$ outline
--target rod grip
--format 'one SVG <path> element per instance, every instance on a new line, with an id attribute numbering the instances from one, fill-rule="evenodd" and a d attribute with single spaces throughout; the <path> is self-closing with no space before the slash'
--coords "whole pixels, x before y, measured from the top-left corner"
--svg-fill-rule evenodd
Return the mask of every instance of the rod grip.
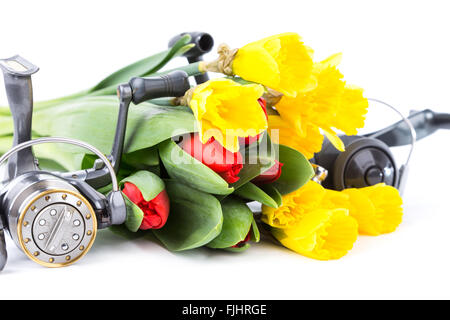
<path id="1" fill-rule="evenodd" d="M 177 70 L 165 75 L 145 78 L 139 77 L 135 77 L 130 80 L 129 84 L 132 90 L 132 103 L 137 104 L 152 99 L 164 97 L 179 97 L 184 95 L 186 91 L 190 89 L 190 86 L 187 73 L 181 70 Z"/>

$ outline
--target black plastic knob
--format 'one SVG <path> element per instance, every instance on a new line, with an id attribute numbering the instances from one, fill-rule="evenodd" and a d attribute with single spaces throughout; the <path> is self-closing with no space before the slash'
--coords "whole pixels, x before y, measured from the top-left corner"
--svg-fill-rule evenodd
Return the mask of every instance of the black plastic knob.
<path id="1" fill-rule="evenodd" d="M 190 89 L 190 86 L 187 73 L 183 71 L 177 70 L 165 75 L 145 78 L 137 77 L 131 79 L 129 83 L 132 90 L 132 101 L 135 105 L 145 101 L 157 98 L 166 97 L 180 97 L 184 95 L 186 91 Z"/>

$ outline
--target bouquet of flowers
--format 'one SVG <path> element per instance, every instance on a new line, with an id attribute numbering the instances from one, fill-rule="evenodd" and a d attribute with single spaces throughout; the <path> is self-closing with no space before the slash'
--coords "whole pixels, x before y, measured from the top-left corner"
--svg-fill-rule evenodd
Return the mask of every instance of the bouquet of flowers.
<path id="1" fill-rule="evenodd" d="M 337 132 L 353 135 L 363 126 L 368 103 L 360 88 L 347 84 L 338 68 L 341 55 L 336 54 L 322 61 L 314 61 L 313 52 L 295 32 L 272 36 L 233 50 L 225 44 L 218 46 L 218 58 L 213 61 L 199 61 L 175 68 L 193 77 L 209 72 L 219 76 L 190 88 L 183 96 L 151 100 L 130 108 L 125 149 L 118 175 L 127 206 L 127 219 L 125 225 L 113 227 L 113 231 L 125 236 L 140 237 L 152 232 L 168 250 L 177 251 L 193 249 L 203 246 L 237 252 L 250 248 L 250 243 L 260 241 L 260 232 L 277 239 L 280 244 L 302 255 L 321 260 L 337 259 L 348 253 L 359 234 L 377 235 L 394 231 L 402 219 L 402 201 L 396 188 L 381 184 L 364 188 L 339 191 L 325 189 L 315 177 L 311 159 L 321 148 L 325 138 L 337 149 L 343 151 L 345 147 Z M 33 137 L 60 136 L 86 141 L 106 154 L 109 150 L 117 117 L 118 102 L 115 93 L 117 85 L 135 76 L 144 77 L 170 73 L 163 68 L 169 61 L 193 49 L 190 34 L 185 34 L 168 49 L 118 70 L 91 88 L 69 96 L 34 104 Z M 95 157 L 76 148 L 47 145 L 35 150 L 41 166 L 49 170 L 73 170 L 92 167 Z M 9 108 L 0 108 L 0 153 L 6 152 L 11 146 L 13 129 Z M 248 206 L 249 202 L 262 204 L 253 210 Z M 98 191 L 106 194 L 111 187 L 104 187 Z"/>

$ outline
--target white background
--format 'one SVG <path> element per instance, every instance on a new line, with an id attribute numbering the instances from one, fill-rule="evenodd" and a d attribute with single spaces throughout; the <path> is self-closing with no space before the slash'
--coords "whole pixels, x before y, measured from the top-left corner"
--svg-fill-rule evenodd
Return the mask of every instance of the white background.
<path id="1" fill-rule="evenodd" d="M 3 1 L 0 7 L 0 57 L 7 57 L 18 53 L 42 68 L 33 78 L 35 100 L 44 100 L 79 91 L 92 85 L 109 73 L 125 65 L 166 48 L 168 39 L 179 32 L 198 30 L 210 32 L 218 44 L 225 41 L 233 48 L 269 35 L 288 31 L 298 32 L 315 51 L 317 61 L 335 52 L 345 53 L 341 69 L 347 81 L 365 87 L 367 96 L 382 99 L 395 105 L 406 114 L 411 109 L 431 108 L 437 111 L 450 112 L 449 88 L 450 62 L 448 1 L 177 1 L 40 1 Z M 142 240 L 131 242 L 105 231 L 100 233 L 93 248 L 85 258 L 71 267 L 59 269 L 47 269 L 30 262 L 9 240 L 8 245 L 10 257 L 7 267 L 0 275 L 0 298 L 90 298 L 211 299 L 384 298 L 450 298 L 450 269 L 449 150 L 450 132 L 441 131 L 418 143 L 411 166 L 411 172 L 404 199 L 404 221 L 395 233 L 376 237 L 360 237 L 347 256 L 337 261 L 321 262 L 306 258 L 267 242 L 255 245 L 245 253 L 234 254 L 203 249 L 182 253 L 171 253 L 155 242 Z M 376 106 L 371 112 L 368 123 L 380 127 L 398 119 L 389 111 Z M 0 105 L 7 104 L 2 81 L 0 87 Z M 181 58 L 176 63 L 185 63 Z"/>

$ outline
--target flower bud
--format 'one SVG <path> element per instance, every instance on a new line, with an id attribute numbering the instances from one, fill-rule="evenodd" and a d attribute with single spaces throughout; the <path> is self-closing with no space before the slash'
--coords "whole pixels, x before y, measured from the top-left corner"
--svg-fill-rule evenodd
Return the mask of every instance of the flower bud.
<path id="1" fill-rule="evenodd" d="M 259 185 L 263 184 L 267 184 L 275 182 L 281 175 L 283 163 L 282 163 L 277 160 L 275 160 L 275 164 L 270 168 L 252 180 L 253 183 Z"/>
<path id="2" fill-rule="evenodd" d="M 241 241 L 231 247 L 232 248 L 240 248 L 246 244 L 246 243 L 250 241 L 251 235 L 252 230 L 250 229 L 247 235 L 244 240 Z"/>
<path id="3" fill-rule="evenodd" d="M 184 136 L 180 146 L 183 150 L 221 176 L 226 181 L 229 183 L 233 183 L 239 180 L 238 175 L 243 166 L 243 160 L 240 151 L 232 152 L 226 149 L 218 142 L 213 138 L 209 139 L 206 143 L 202 143 L 197 133 Z"/>
<path id="4" fill-rule="evenodd" d="M 267 119 L 262 110 L 258 99 L 264 94 L 264 87 L 258 84 L 250 84 L 242 85 L 230 79 L 220 78 L 216 78 L 208 81 L 193 88 L 186 93 L 185 97 L 175 102 L 177 104 L 188 105 L 191 109 L 195 117 L 200 139 L 202 143 L 206 143 L 212 138 L 232 153 L 239 151 L 239 138 L 259 134 L 267 129 Z"/>
<path id="5" fill-rule="evenodd" d="M 125 182 L 122 192 L 127 196 L 129 200 L 135 204 L 143 211 L 144 215 L 142 222 L 139 229 L 143 230 L 152 229 L 158 229 L 163 227 L 167 221 L 169 213 L 170 207 L 169 199 L 166 191 L 162 190 L 158 195 L 149 201 L 146 201 L 143 196 L 142 193 L 137 186 L 129 182 Z"/>

